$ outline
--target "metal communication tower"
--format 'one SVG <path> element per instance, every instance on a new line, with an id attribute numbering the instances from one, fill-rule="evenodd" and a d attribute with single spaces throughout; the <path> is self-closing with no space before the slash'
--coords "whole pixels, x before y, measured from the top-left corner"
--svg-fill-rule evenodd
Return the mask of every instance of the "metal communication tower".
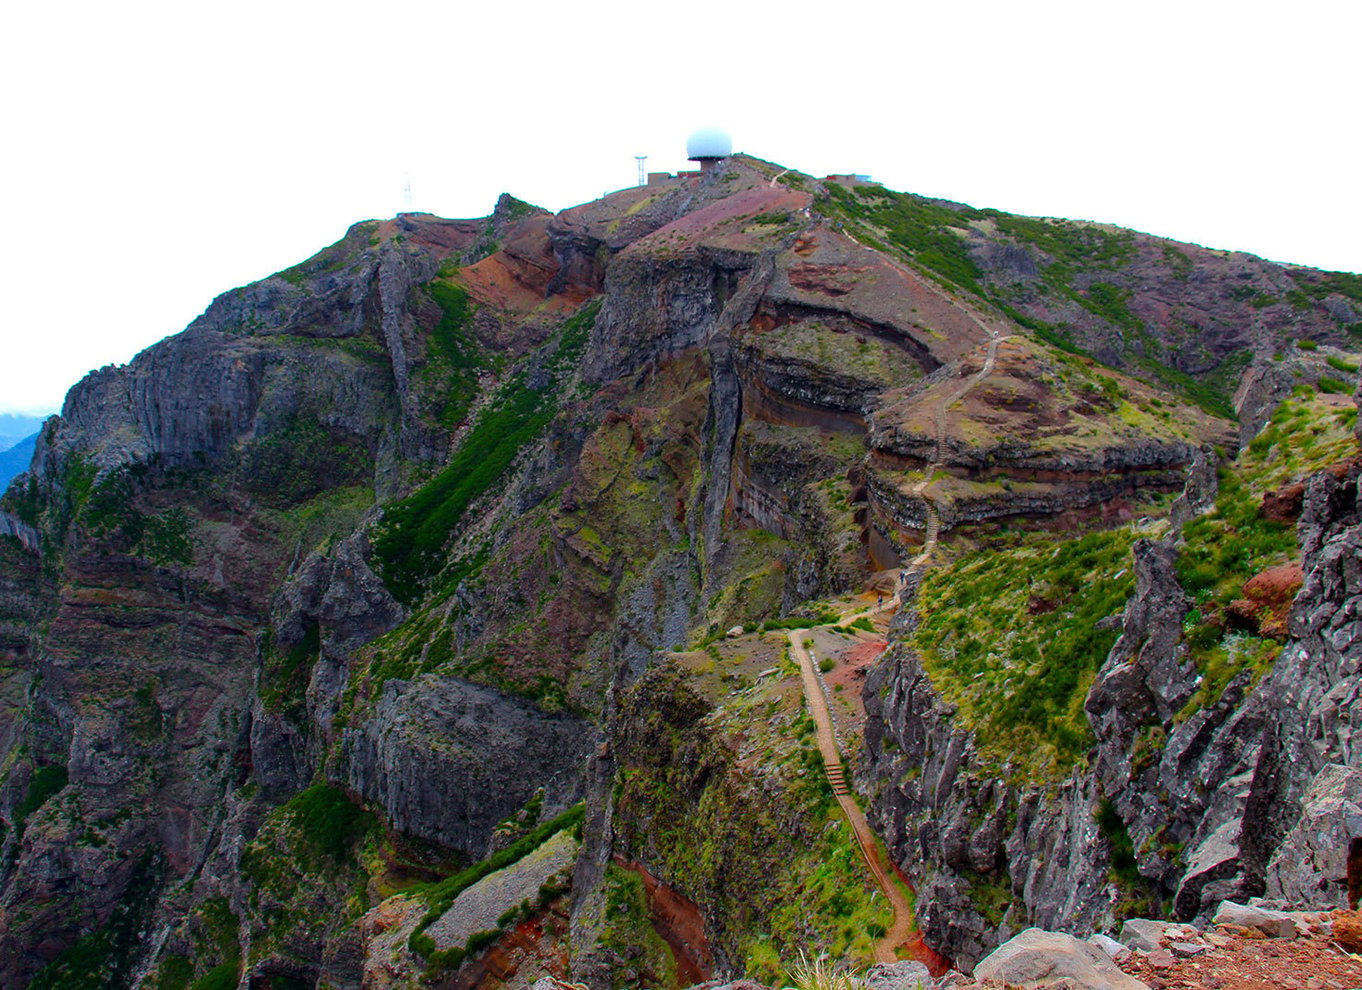
<path id="1" fill-rule="evenodd" d="M 635 156 L 638 166 L 638 173 L 637 186 L 644 186 L 646 183 L 646 170 L 645 163 L 648 156 L 644 155 L 640 156 Z"/>
<path id="2" fill-rule="evenodd" d="M 409 213 L 413 211 L 413 195 L 409 176 L 404 178 L 403 195 L 403 200 L 404 204 L 403 211 Z"/>

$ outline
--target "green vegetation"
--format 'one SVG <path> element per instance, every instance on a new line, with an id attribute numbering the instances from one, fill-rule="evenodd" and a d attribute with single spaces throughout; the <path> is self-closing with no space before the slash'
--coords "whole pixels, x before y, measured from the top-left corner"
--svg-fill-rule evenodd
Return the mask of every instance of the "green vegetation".
<path id="1" fill-rule="evenodd" d="M 758 631 L 763 633 L 780 630 L 806 629 L 836 623 L 840 617 L 836 612 L 821 607 L 817 614 L 810 616 L 793 616 L 766 620 L 758 625 Z"/>
<path id="2" fill-rule="evenodd" d="M 871 885 L 853 833 L 843 819 L 822 768 L 813 721 L 799 705 L 800 694 L 778 678 L 766 678 L 756 690 L 730 692 L 736 682 L 721 675 L 711 680 L 719 708 L 697 692 L 706 683 L 676 664 L 652 669 L 625 700 L 628 730 L 616 743 L 615 831 L 624 855 L 645 850 L 649 869 L 725 918 L 724 952 L 743 961 L 748 976 L 770 983 L 782 977 L 781 962 L 802 948 L 859 963 L 873 959 L 873 939 L 891 923 L 891 910 Z M 762 753 L 760 768 L 738 766 L 733 746 L 736 737 Z M 784 678 L 796 676 L 787 663 Z"/>
<path id="3" fill-rule="evenodd" d="M 417 389 L 427 396 L 436 422 L 448 429 L 456 428 L 464 419 L 475 395 L 477 370 L 488 365 L 471 333 L 470 328 L 475 309 L 466 289 L 457 284 L 438 280 L 427 284 L 425 290 L 440 309 L 440 318 L 429 337 L 425 365 L 412 377 Z"/>
<path id="4" fill-rule="evenodd" d="M 543 208 L 517 198 L 507 193 L 503 193 L 497 200 L 497 210 L 504 219 L 511 220 L 520 219 L 540 213 L 546 212 Z"/>
<path id="5" fill-rule="evenodd" d="M 193 963 L 186 957 L 181 955 L 170 955 L 162 958 L 146 984 L 150 990 L 187 990 L 195 972 Z"/>
<path id="6" fill-rule="evenodd" d="M 294 797 L 289 803 L 294 824 L 307 847 L 318 856 L 324 856 L 335 862 L 341 862 L 350 854 L 355 842 L 367 829 L 371 817 L 350 801 L 343 792 L 329 785 L 318 783 Z"/>
<path id="7" fill-rule="evenodd" d="M 1360 369 L 1357 363 L 1348 361 L 1334 355 L 1330 355 L 1326 357 L 1327 364 L 1332 368 L 1346 374 L 1355 374 Z"/>
<path id="8" fill-rule="evenodd" d="M 16 848 L 23 835 L 27 819 L 52 797 L 63 789 L 68 782 L 68 771 L 66 765 L 54 764 L 35 768 L 33 772 L 23 799 L 14 809 L 12 815 L 12 825 L 15 835 Z"/>
<path id="9" fill-rule="evenodd" d="M 1336 293 L 1356 302 L 1362 303 L 1362 275 L 1344 272 L 1324 272 L 1318 281 L 1311 281 L 1305 274 L 1288 270 L 1288 274 L 1296 281 L 1300 291 L 1313 300 L 1323 300 Z"/>
<path id="10" fill-rule="evenodd" d="M 781 986 L 787 986 L 795 990 L 863 990 L 865 983 L 853 973 L 845 969 L 838 968 L 820 956 L 810 962 L 800 950 L 800 962 L 788 970 L 788 980 Z"/>
<path id="11" fill-rule="evenodd" d="M 317 783 L 269 813 L 241 854 L 241 872 L 248 883 L 253 928 L 247 965 L 272 952 L 287 951 L 301 928 L 321 939 L 352 924 L 370 907 L 369 890 L 382 879 L 381 856 L 375 851 L 385 833 L 376 816 L 353 804 L 339 788 Z M 216 963 L 224 968 L 230 957 Z M 206 977 L 223 978 L 212 971 Z"/>
<path id="12" fill-rule="evenodd" d="M 1001 925 L 1013 899 L 1011 879 L 1009 873 L 1004 869 L 983 873 L 967 868 L 961 871 L 969 886 L 969 897 L 975 908 L 990 926 L 996 927 Z"/>
<path id="13" fill-rule="evenodd" d="M 1216 416 L 1234 418 L 1229 397 L 1242 366 L 1218 369 L 1206 384 L 1150 356 L 1159 352 L 1154 339 L 1144 331 L 1144 322 L 1130 310 L 1131 289 L 1093 275 L 1118 271 L 1136 256 L 1135 233 L 1076 221 L 1015 216 L 995 210 L 948 205 L 880 187 L 862 186 L 851 190 L 829 182 L 820 209 L 854 227 L 856 238 L 878 249 L 900 254 L 946 283 L 977 294 L 1052 346 L 1083 355 L 1067 328 L 1027 315 L 1014 305 L 1016 299 L 1004 288 L 987 287 L 983 272 L 970 256 L 966 234 L 971 227 L 982 228 L 991 223 L 999 234 L 1031 249 L 1038 266 L 1040 283 L 1048 294 L 1068 300 L 1138 339 L 1140 347 L 1127 347 L 1126 360 L 1143 377 L 1177 391 Z M 1165 244 L 1164 255 L 1177 277 L 1186 277 L 1194 263 L 1180 250 Z"/>
<path id="14" fill-rule="evenodd" d="M 1068 285 L 1076 274 L 1098 270 L 1114 270 L 1132 259 L 1135 251 L 1135 237 L 1132 231 L 1110 230 L 1100 226 L 1062 219 L 1034 218 L 1007 214 L 996 211 L 982 211 L 993 219 L 999 231 L 1022 243 L 1030 244 L 1053 260 L 1042 269 L 1043 278 L 1053 286 Z"/>
<path id="15" fill-rule="evenodd" d="M 320 652 L 320 628 L 314 623 L 308 626 L 299 642 L 285 654 L 281 653 L 268 641 L 263 651 L 264 659 L 258 691 L 264 708 L 271 713 L 283 714 L 300 727 L 307 724 L 305 693 L 312 668 Z"/>
<path id="16" fill-rule="evenodd" d="M 372 470 L 372 459 L 356 438 L 324 427 L 316 414 L 298 412 L 265 434 L 242 445 L 238 454 L 237 476 L 241 484 L 264 504 L 281 508 L 295 506 L 321 494 L 367 479 Z"/>
<path id="17" fill-rule="evenodd" d="M 194 942 L 194 961 L 183 955 L 171 955 L 162 958 L 145 985 L 151 990 L 233 990 L 238 982 L 240 970 L 239 922 L 225 898 L 219 897 L 207 901 L 194 911 L 188 919 Z M 195 980 L 196 965 L 204 973 Z"/>
<path id="18" fill-rule="evenodd" d="M 406 499 L 390 505 L 374 536 L 374 553 L 379 572 L 395 596 L 409 605 L 414 604 L 445 564 L 444 547 L 470 505 L 496 483 L 525 445 L 549 423 L 558 410 L 552 388 L 533 387 L 528 369 L 514 373 L 471 427 L 446 469 Z M 596 307 L 591 305 L 564 323 L 544 368 L 552 374 L 554 384 L 575 365 L 595 320 Z"/>
<path id="19" fill-rule="evenodd" d="M 966 208 L 954 209 L 912 194 L 893 192 L 881 186 L 863 185 L 848 189 L 834 183 L 826 183 L 829 199 L 820 204 L 829 213 L 864 225 L 882 235 L 899 252 L 944 279 L 980 295 L 985 295 L 979 283 L 983 273 L 970 257 L 964 235 L 970 220 L 986 216 L 985 212 Z M 880 249 L 886 246 L 873 236 L 861 237 Z"/>
<path id="20" fill-rule="evenodd" d="M 300 558 L 313 550 L 328 553 L 337 539 L 352 532 L 360 522 L 365 512 L 374 502 L 373 484 L 358 484 L 351 487 L 338 488 L 323 493 L 279 513 L 280 522 L 294 537 Z"/>
<path id="21" fill-rule="evenodd" d="M 295 796 L 272 813 L 273 829 L 287 848 L 287 856 L 280 856 L 260 838 L 248 845 L 242 859 L 242 869 L 259 889 L 276 889 L 296 883 L 299 871 L 314 874 L 333 872 L 337 867 L 354 864 L 356 845 L 374 824 L 374 816 L 353 804 L 342 791 L 328 784 L 316 784 Z"/>
<path id="22" fill-rule="evenodd" d="M 637 872 L 610 863 L 606 869 L 604 888 L 605 897 L 604 924 L 599 937 L 599 943 L 618 959 L 611 972 L 612 987 L 621 988 L 635 986 L 672 987 L 676 985 L 676 960 L 673 952 L 654 927 L 643 879 Z"/>
<path id="23" fill-rule="evenodd" d="M 1199 380 L 1177 369 L 1148 356 L 1129 351 L 1127 355 L 1134 367 L 1148 380 L 1159 383 L 1186 398 L 1207 412 L 1225 419 L 1234 419 L 1235 415 L 1231 399 L 1237 376 L 1248 363 L 1240 356 L 1232 356 L 1212 373 L 1213 377 L 1205 381 Z M 1153 339 L 1143 334 L 1147 346 L 1152 346 Z M 1236 352 L 1241 355 L 1246 353 L 1251 360 L 1251 352 Z"/>
<path id="24" fill-rule="evenodd" d="M 1106 282 L 1094 282 L 1089 287 L 1086 293 L 1078 297 L 1078 302 L 1091 312 L 1115 325 L 1129 329 L 1136 329 L 1142 326 L 1142 322 L 1130 312 L 1126 304 L 1131 297 L 1131 291 Z"/>
<path id="25" fill-rule="evenodd" d="M 1189 277 L 1195 266 L 1193 261 L 1186 253 L 1170 244 L 1164 244 L 1162 248 L 1165 262 L 1168 264 L 1174 275 L 1180 281 L 1186 281 Z"/>
<path id="26" fill-rule="evenodd" d="M 71 510 L 64 523 L 78 521 L 92 535 L 118 538 L 127 550 L 164 566 L 174 564 L 191 564 L 193 559 L 192 521 L 183 508 L 177 506 L 155 513 L 145 512 L 138 508 L 139 480 L 150 472 L 146 466 L 123 467 L 110 472 L 96 483 L 93 465 L 76 456 L 68 466 L 67 477 L 77 487 L 69 492 Z"/>
<path id="27" fill-rule="evenodd" d="M 1088 687 L 1115 640 L 1116 630 L 1096 628 L 1098 620 L 1121 611 L 1133 588 L 1128 551 L 1137 533 L 1128 527 L 1061 541 L 1038 533 L 1016 543 L 981 549 L 927 573 L 919 595 L 920 624 L 912 639 L 935 686 L 958 709 L 961 721 L 975 732 L 982 754 L 1028 778 L 1064 775 L 1093 742 L 1082 705 Z"/>
<path id="28" fill-rule="evenodd" d="M 1133 843 L 1125 823 L 1111 801 L 1103 797 L 1094 813 L 1094 818 L 1110 850 L 1111 867 L 1109 878 L 1121 893 L 1121 900 L 1117 907 L 1117 915 L 1121 918 L 1158 916 L 1154 912 L 1157 887 L 1140 873 Z"/>
<path id="29" fill-rule="evenodd" d="M 1123 820 L 1110 800 L 1102 798 L 1094 815 L 1103 836 L 1107 840 L 1111 848 L 1112 875 L 1115 880 L 1126 885 L 1133 885 L 1141 880 L 1134 851 L 1133 843 Z"/>
<path id="30" fill-rule="evenodd" d="M 363 250 L 365 245 L 376 246 L 376 233 L 379 221 L 368 221 L 354 225 L 342 238 L 301 263 L 276 273 L 275 277 L 281 278 L 295 286 L 306 288 L 307 279 L 340 271 L 353 261 Z"/>
<path id="31" fill-rule="evenodd" d="M 1356 410 L 1340 410 L 1305 388 L 1282 404 L 1234 464 L 1222 467 L 1215 510 L 1188 522 L 1183 529 L 1184 544 L 1176 565 L 1179 582 L 1196 603 L 1184 624 L 1184 640 L 1203 678 L 1184 715 L 1217 701 L 1229 681 L 1246 669 L 1255 680 L 1269 669 L 1277 653 L 1274 638 L 1231 629 L 1227 607 L 1242 596 L 1244 584 L 1258 572 L 1292 561 L 1299 552 L 1294 524 L 1263 517 L 1259 509 L 1263 496 L 1355 453 L 1358 447 L 1352 431 Z"/>

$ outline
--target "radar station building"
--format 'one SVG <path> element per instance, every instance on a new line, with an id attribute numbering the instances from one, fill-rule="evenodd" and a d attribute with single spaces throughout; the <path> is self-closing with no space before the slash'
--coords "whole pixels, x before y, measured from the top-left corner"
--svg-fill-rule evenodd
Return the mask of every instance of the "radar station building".
<path id="1" fill-rule="evenodd" d="M 702 172 L 712 169 L 718 162 L 732 154 L 732 139 L 726 131 L 716 127 L 702 127 L 691 133 L 687 140 L 687 155 L 690 160 L 699 162 Z"/>

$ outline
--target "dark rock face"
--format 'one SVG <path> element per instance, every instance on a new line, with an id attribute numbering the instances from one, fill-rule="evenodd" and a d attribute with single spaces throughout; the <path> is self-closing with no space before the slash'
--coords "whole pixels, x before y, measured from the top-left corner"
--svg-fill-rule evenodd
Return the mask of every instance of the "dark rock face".
<path id="1" fill-rule="evenodd" d="M 912 652 L 893 645 L 866 681 L 864 696 L 868 717 L 866 751 L 877 755 L 862 768 L 863 787 L 882 786 L 869 817 L 889 844 L 891 855 L 913 882 L 918 897 L 918 922 L 926 942 L 966 968 L 1028 924 L 1081 928 L 1101 927 L 1113 904 L 1105 879 L 1108 862 L 1091 810 L 1097 799 L 1095 782 L 1077 775 L 1051 790 L 1021 789 L 983 775 L 971 735 L 952 724 L 953 710 L 943 702 Z M 993 917 L 981 915 L 972 892 L 982 885 L 999 888 L 1013 906 Z"/>
<path id="2" fill-rule="evenodd" d="M 518 704 L 498 691 L 453 679 L 428 677 L 409 683 L 389 681 L 371 720 L 345 731 L 342 744 L 343 780 L 353 790 L 382 805 L 396 828 L 481 858 L 487 851 L 492 828 L 522 807 L 540 786 L 547 786 L 545 805 L 555 813 L 581 799 L 580 768 L 596 743 L 596 734 L 588 722 L 572 716 L 547 714 L 530 704 Z"/>

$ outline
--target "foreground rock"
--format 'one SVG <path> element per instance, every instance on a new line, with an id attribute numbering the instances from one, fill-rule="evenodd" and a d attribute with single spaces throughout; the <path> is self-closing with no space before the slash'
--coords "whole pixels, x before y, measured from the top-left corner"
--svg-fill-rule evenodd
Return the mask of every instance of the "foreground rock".
<path id="1" fill-rule="evenodd" d="M 878 964 L 870 968 L 865 975 L 865 985 L 872 990 L 930 990 L 936 985 L 927 966 L 921 962 L 913 960 L 903 960 L 892 964 Z"/>
<path id="2" fill-rule="evenodd" d="M 1297 924 L 1290 914 L 1225 901 L 1216 912 L 1213 921 L 1216 925 L 1237 926 L 1256 930 L 1267 936 L 1277 938 L 1293 938 L 1297 933 Z"/>
<path id="3" fill-rule="evenodd" d="M 1066 979 L 1065 986 L 1085 990 L 1148 990 L 1148 985 L 1124 973 L 1103 950 L 1069 935 L 1032 928 L 1011 939 L 980 962 L 974 970 L 977 978 L 1030 987 L 1052 986 Z"/>

